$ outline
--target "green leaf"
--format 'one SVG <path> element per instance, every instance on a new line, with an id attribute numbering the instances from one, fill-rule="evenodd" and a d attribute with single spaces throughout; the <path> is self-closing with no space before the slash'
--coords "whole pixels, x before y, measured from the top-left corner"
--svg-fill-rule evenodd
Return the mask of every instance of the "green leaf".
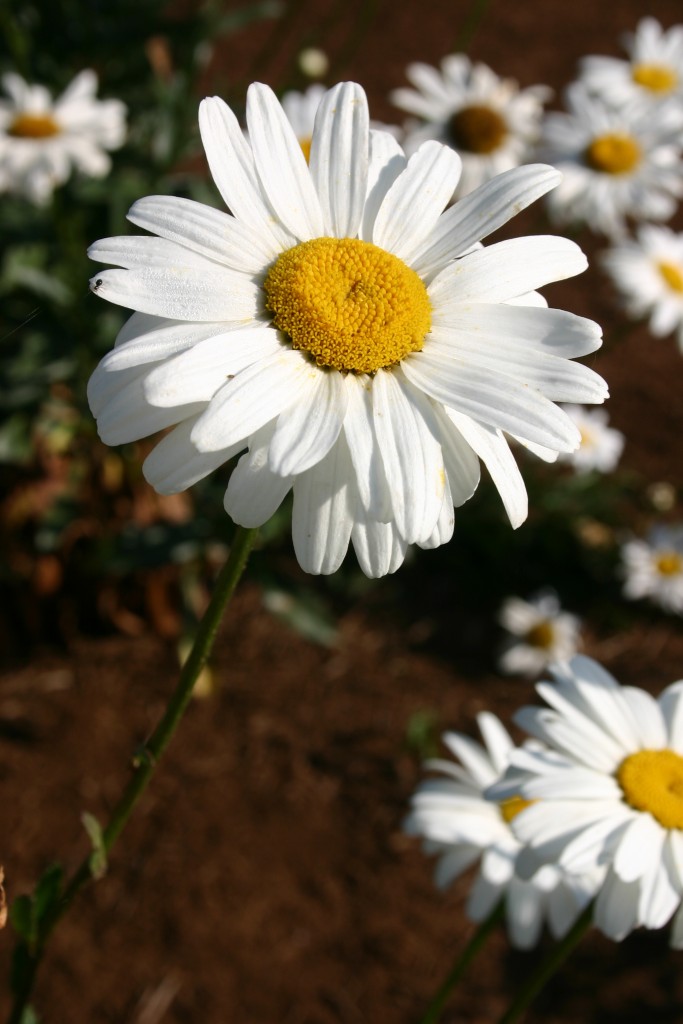
<path id="1" fill-rule="evenodd" d="M 23 895 L 16 898 L 12 903 L 9 910 L 9 920 L 16 933 L 29 945 L 34 941 L 35 923 L 33 908 L 33 898 L 29 895 Z"/>
<path id="2" fill-rule="evenodd" d="M 63 870 L 60 864 L 54 864 L 49 866 L 43 874 L 37 885 L 33 899 L 33 909 L 36 926 L 40 925 L 45 918 L 51 911 L 60 898 Z"/>
<path id="3" fill-rule="evenodd" d="M 82 823 L 90 839 L 93 849 L 89 862 L 90 871 L 94 879 L 99 880 L 104 876 L 107 870 L 107 854 L 104 842 L 103 832 L 100 824 L 94 816 L 84 811 L 81 817 Z"/>

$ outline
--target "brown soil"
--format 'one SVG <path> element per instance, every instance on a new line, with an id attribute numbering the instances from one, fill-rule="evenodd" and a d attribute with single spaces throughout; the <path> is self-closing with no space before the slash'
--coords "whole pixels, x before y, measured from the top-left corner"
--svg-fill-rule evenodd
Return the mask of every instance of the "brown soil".
<path id="1" fill-rule="evenodd" d="M 256 585 L 244 584 L 225 624 L 213 659 L 218 692 L 194 704 L 112 859 L 108 876 L 83 894 L 55 934 L 37 985 L 35 1003 L 45 1024 L 74 1022 L 307 1024 L 414 1023 L 472 931 L 463 914 L 466 881 L 443 896 L 433 890 L 430 864 L 399 827 L 421 768 L 406 744 L 407 725 L 419 711 L 436 712 L 441 725 L 471 731 L 477 711 L 491 708 L 504 719 L 533 694 L 530 686 L 472 670 L 462 654 L 469 642 L 455 615 L 447 647 L 433 643 L 435 624 L 421 613 L 430 593 L 400 612 L 384 599 L 389 583 L 378 581 L 358 606 L 341 614 L 339 644 L 330 650 L 310 644 L 265 611 Z M 103 819 L 125 783 L 131 756 L 158 717 L 178 671 L 173 646 L 149 632 L 141 636 L 74 639 L 65 653 L 46 650 L 0 677 L 0 778 L 3 784 L 1 850 L 10 898 L 29 890 L 42 870 L 56 857 L 73 867 L 86 851 L 80 816 L 85 809 Z M 403 68 L 412 59 L 435 63 L 453 45 L 470 5 L 434 0 L 427 5 L 378 1 L 373 5 L 293 4 L 278 37 L 261 25 L 236 38 L 228 64 L 236 78 L 247 75 L 256 53 L 268 55 L 259 76 L 277 84 L 300 39 L 317 42 L 340 60 L 337 77 L 355 77 L 367 87 L 375 117 L 395 118 L 385 94 L 403 82 Z M 672 339 L 656 341 L 640 328 L 621 338 L 607 287 L 595 270 L 589 284 L 576 281 L 549 291 L 550 302 L 599 319 L 609 341 L 592 363 L 611 383 L 611 421 L 629 436 L 623 465 L 654 481 L 683 485 L 683 363 Z M 592 934 L 529 1012 L 529 1023 L 683 1022 L 683 977 L 662 933 L 635 934 L 618 946 Z M 526 85 L 546 81 L 559 91 L 584 53 L 616 53 L 619 33 L 633 27 L 643 12 L 635 0 L 586 8 L 537 1 L 491 5 L 469 52 Z M 588 628 L 586 648 L 622 680 L 656 690 L 683 674 L 683 638 L 676 619 L 647 614 L 627 632 L 613 636 Z M 486 1024 L 495 1020 L 538 956 L 511 953 L 502 935 L 495 935 L 443 1019 Z M 668 26 L 681 18 L 678 3 L 661 1 L 648 8 Z M 8 977 L 10 930 L 0 941 L 0 978 Z M 0 1014 L 7 1012 L 7 996 L 0 984 Z"/>

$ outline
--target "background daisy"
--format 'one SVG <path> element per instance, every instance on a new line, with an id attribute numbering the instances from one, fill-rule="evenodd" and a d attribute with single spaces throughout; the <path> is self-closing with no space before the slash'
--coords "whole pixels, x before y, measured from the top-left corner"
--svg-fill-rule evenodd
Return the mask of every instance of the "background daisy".
<path id="1" fill-rule="evenodd" d="M 609 418 L 605 410 L 589 409 L 575 405 L 563 407 L 581 433 L 581 445 L 575 452 L 561 455 L 561 461 L 571 463 L 577 472 L 587 472 L 595 470 L 602 473 L 608 473 L 615 469 L 623 450 L 625 439 L 621 432 L 608 426 Z"/>
<path id="2" fill-rule="evenodd" d="M 415 89 L 402 88 L 392 91 L 390 98 L 395 105 L 420 119 L 419 123 L 409 123 L 406 127 L 405 145 L 408 152 L 415 151 L 424 140 L 436 139 L 454 148 L 462 158 L 462 173 L 455 195 L 463 196 L 494 176 L 528 160 L 538 139 L 544 104 L 553 93 L 546 86 L 534 86 L 521 90 L 514 80 L 500 78 L 485 64 L 473 64 L 465 54 L 447 55 L 441 62 L 439 70 L 423 63 L 410 64 L 405 72 Z"/>
<path id="3" fill-rule="evenodd" d="M 498 621 L 512 636 L 499 660 L 499 667 L 503 672 L 531 677 L 537 676 L 552 662 L 571 658 L 576 652 L 579 642 L 580 620 L 575 616 L 562 610 L 557 594 L 550 590 L 545 590 L 526 601 L 516 596 L 507 597 L 499 612 Z"/>
<path id="4" fill-rule="evenodd" d="M 78 74 L 65 91 L 54 101 L 45 86 L 28 84 L 16 72 L 3 75 L 2 84 L 8 98 L 0 98 L 0 190 L 23 194 L 37 205 L 47 202 L 54 188 L 64 183 L 74 168 L 89 177 L 102 177 L 108 173 L 111 163 L 107 151 L 121 147 L 125 138 L 125 105 L 117 100 L 96 100 L 97 80 L 94 71 L 86 70 Z"/>
<path id="5" fill-rule="evenodd" d="M 622 547 L 623 572 L 625 577 L 623 592 L 626 597 L 633 599 L 647 597 L 667 611 L 683 614 L 683 525 L 672 526 L 660 525 L 652 529 L 646 540 L 637 539 L 626 542 Z"/>
<path id="6" fill-rule="evenodd" d="M 634 33 L 628 33 L 623 36 L 624 47 L 629 57 L 628 61 L 606 56 L 586 56 L 580 62 L 582 83 L 590 90 L 607 102 L 618 106 L 635 98 L 650 103 L 656 103 L 668 97 L 683 99 L 683 26 L 677 25 L 665 31 L 656 19 L 647 16 L 639 22 Z"/>

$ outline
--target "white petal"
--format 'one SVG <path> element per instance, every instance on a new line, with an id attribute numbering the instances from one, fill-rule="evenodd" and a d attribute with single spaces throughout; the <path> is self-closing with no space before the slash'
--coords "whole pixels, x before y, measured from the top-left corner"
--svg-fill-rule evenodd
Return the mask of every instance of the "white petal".
<path id="1" fill-rule="evenodd" d="M 658 701 L 665 723 L 666 721 L 670 745 L 678 754 L 683 754 L 683 681 L 679 681 L 670 685 L 660 694 Z"/>
<path id="2" fill-rule="evenodd" d="M 451 149 L 436 142 L 425 142 L 410 159 L 407 166 L 389 189 L 376 216 L 373 233 L 373 243 L 403 258 L 412 251 L 436 222 L 452 195 L 458 181 L 461 164 L 459 156 Z"/>
<path id="3" fill-rule="evenodd" d="M 354 517 L 351 539 L 359 564 L 364 574 L 370 578 L 378 578 L 396 571 L 403 563 L 408 544 L 401 537 L 394 523 L 379 522 L 371 518 L 360 505 Z"/>
<path id="4" fill-rule="evenodd" d="M 494 782 L 497 777 L 496 771 L 487 752 L 478 742 L 463 734 L 448 731 L 443 737 L 443 741 L 451 752 L 458 758 L 477 785 L 482 789 Z"/>
<path id="5" fill-rule="evenodd" d="M 374 130 L 370 131 L 370 162 L 368 171 L 367 192 L 361 227 L 360 238 L 372 242 L 375 219 L 387 192 L 401 172 L 406 168 L 407 161 L 402 149 L 394 137 L 388 132 Z"/>
<path id="6" fill-rule="evenodd" d="M 490 882 L 480 873 L 477 877 L 471 889 L 466 906 L 466 914 L 469 919 L 475 922 L 481 921 L 489 916 L 504 894 L 504 887 Z"/>
<path id="7" fill-rule="evenodd" d="M 639 882 L 625 883 L 617 875 L 610 871 L 598 895 L 594 910 L 594 923 L 605 935 L 619 942 L 638 925 L 638 906 L 640 891 Z"/>
<path id="8" fill-rule="evenodd" d="M 433 403 L 433 410 L 439 425 L 442 450 L 452 504 L 458 508 L 471 497 L 479 483 L 480 475 L 479 459 L 472 448 L 440 405 Z"/>
<path id="9" fill-rule="evenodd" d="M 319 370 L 295 351 L 285 349 L 276 355 L 247 367 L 215 395 L 206 411 L 196 424 L 192 439 L 199 451 L 210 451 L 227 447 L 248 436 L 279 415 L 282 410 L 292 405 L 307 388 L 311 386 Z"/>
<path id="10" fill-rule="evenodd" d="M 391 513 L 391 504 L 378 442 L 375 435 L 372 411 L 372 379 L 364 375 L 346 374 L 345 385 L 348 392 L 348 406 L 344 424 L 344 429 L 355 474 L 355 480 L 360 500 L 370 519 L 387 523 Z"/>
<path id="11" fill-rule="evenodd" d="M 173 241 L 158 237 L 134 236 L 117 236 L 101 239 L 90 245 L 87 251 L 88 257 L 96 262 L 107 263 L 129 269 L 144 267 L 161 269 L 168 268 L 172 270 L 176 268 L 193 267 L 212 269 L 205 257 Z"/>
<path id="12" fill-rule="evenodd" d="M 375 377 L 373 383 L 373 413 L 376 436 L 379 444 L 391 497 L 396 523 L 401 534 L 409 544 L 429 537 L 441 510 L 445 484 L 445 475 L 441 450 L 438 440 L 438 427 L 426 399 L 406 382 L 400 371 L 391 372 L 382 370 Z"/>
<path id="13" fill-rule="evenodd" d="M 454 506 L 447 474 L 441 510 L 432 532 L 429 537 L 421 539 L 418 543 L 423 549 L 430 550 L 438 548 L 450 540 L 454 531 Z"/>
<path id="14" fill-rule="evenodd" d="M 667 730 L 661 707 L 657 700 L 644 690 L 634 687 L 622 686 L 623 699 L 629 704 L 637 724 L 640 744 L 644 749 L 659 749 L 667 745 Z"/>
<path id="15" fill-rule="evenodd" d="M 681 894 L 673 882 L 672 874 L 666 846 L 664 846 L 659 857 L 652 862 L 641 883 L 642 887 L 639 909 L 639 921 L 647 927 L 654 929 L 663 927 L 670 919 L 680 904 Z"/>
<path id="16" fill-rule="evenodd" d="M 369 119 L 366 95 L 357 83 L 345 82 L 337 85 L 325 93 L 318 108 L 310 155 L 310 172 L 318 194 L 327 234 L 337 238 L 356 237 L 362 216 L 367 188 L 369 149 Z"/>
<path id="17" fill-rule="evenodd" d="M 284 476 L 294 476 L 309 469 L 326 456 L 338 438 L 345 416 L 348 399 L 348 392 L 344 385 L 344 377 L 335 371 L 321 371 L 312 378 L 311 385 L 303 393 L 299 401 L 282 412 L 279 417 L 269 452 L 269 465 L 274 472 Z"/>
<path id="18" fill-rule="evenodd" d="M 272 90 L 261 83 L 253 83 L 249 88 L 247 96 L 247 124 L 256 168 L 263 188 L 277 215 L 292 233 L 301 241 L 324 236 L 326 229 L 319 201 L 303 152 L 294 132 Z"/>
<path id="19" fill-rule="evenodd" d="M 133 313 L 123 326 L 116 339 L 115 348 L 103 358 L 102 363 L 109 370 L 119 370 L 169 358 L 212 336 L 225 333 L 226 327 L 224 323 L 218 322 L 196 323 L 177 321 L 141 313 Z"/>
<path id="20" fill-rule="evenodd" d="M 543 922 L 543 916 L 544 896 L 531 881 L 527 882 L 513 878 L 507 892 L 507 916 L 508 930 L 511 943 L 516 947 L 522 949 L 529 949 L 538 943 Z"/>
<path id="21" fill-rule="evenodd" d="M 469 444 L 486 466 L 500 495 L 513 528 L 519 527 L 528 516 L 528 497 L 522 476 L 506 440 L 498 429 L 477 422 L 452 410 L 447 410 L 447 414 Z"/>
<path id="22" fill-rule="evenodd" d="M 295 553 L 302 568 L 312 574 L 330 574 L 338 569 L 347 551 L 353 523 L 349 502 L 349 482 L 352 472 L 351 462 L 345 440 L 342 434 L 337 443 L 326 457 L 305 473 L 297 477 L 294 484 L 294 501 L 292 517 L 292 534 Z"/>
<path id="23" fill-rule="evenodd" d="M 273 473 L 268 464 L 269 445 L 275 428 L 274 420 L 255 433 L 249 440 L 249 451 L 241 457 L 231 476 L 225 495 L 224 504 L 226 510 L 236 524 L 250 528 L 260 526 L 271 518 L 292 486 L 293 478 L 286 477 Z"/>
<path id="24" fill-rule="evenodd" d="M 197 417 L 192 417 L 181 423 L 161 440 L 145 459 L 142 468 L 145 479 L 160 494 L 174 494 L 185 490 L 236 455 L 243 443 L 215 452 L 199 454 L 190 441 L 190 435 Z"/>
<path id="25" fill-rule="evenodd" d="M 617 875 L 626 882 L 632 882 L 642 877 L 648 870 L 651 864 L 660 859 L 665 836 L 664 830 L 648 813 L 642 813 L 633 817 L 618 846 L 613 861 L 613 868 Z"/>
<path id="26" fill-rule="evenodd" d="M 162 409 L 150 406 L 145 400 L 143 390 L 143 379 L 138 377 L 109 400 L 97 417 L 98 433 L 104 443 L 110 445 L 118 445 L 141 439 L 198 413 L 203 409 L 203 404 L 194 404 L 166 409 Z"/>

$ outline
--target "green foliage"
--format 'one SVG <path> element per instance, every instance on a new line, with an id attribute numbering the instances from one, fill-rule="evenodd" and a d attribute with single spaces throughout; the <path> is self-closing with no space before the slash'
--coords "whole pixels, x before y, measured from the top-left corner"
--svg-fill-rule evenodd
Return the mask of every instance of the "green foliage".
<path id="1" fill-rule="evenodd" d="M 94 879 L 99 880 L 106 874 L 107 868 L 107 852 L 105 846 L 103 832 L 99 821 L 90 813 L 84 812 L 81 817 L 82 822 L 90 840 L 93 849 L 89 861 L 90 871 Z"/>

